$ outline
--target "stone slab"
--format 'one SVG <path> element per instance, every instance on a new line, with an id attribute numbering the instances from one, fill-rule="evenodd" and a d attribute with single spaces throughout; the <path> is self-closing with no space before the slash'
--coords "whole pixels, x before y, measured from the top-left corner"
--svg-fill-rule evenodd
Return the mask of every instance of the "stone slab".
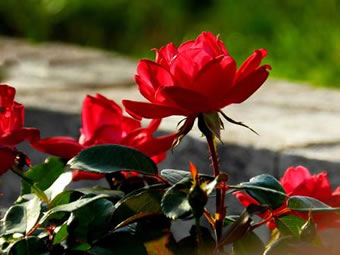
<path id="1" fill-rule="evenodd" d="M 340 185 L 340 90 L 314 88 L 310 86 L 283 81 L 269 79 L 262 88 L 243 104 L 230 106 L 222 110 L 229 116 L 237 121 L 242 121 L 256 130 L 261 136 L 255 135 L 248 130 L 225 122 L 225 129 L 222 133 L 223 143 L 219 147 L 222 169 L 232 174 L 231 183 L 248 180 L 252 176 L 266 172 L 279 177 L 287 166 L 302 164 L 310 167 L 312 172 L 328 170 L 333 185 Z M 1 80 L 17 88 L 16 100 L 26 105 L 26 125 L 38 127 L 42 133 L 42 137 L 58 135 L 66 135 L 77 137 L 80 124 L 80 113 L 82 101 L 86 94 L 101 93 L 119 103 L 122 99 L 143 100 L 134 84 L 133 77 L 136 69 L 137 61 L 104 51 L 76 46 L 56 43 L 34 44 L 22 40 L 7 38 L 0 38 L 0 67 L 4 74 Z M 182 144 L 162 163 L 160 168 L 175 168 L 188 169 L 188 160 L 193 161 L 203 171 L 208 171 L 209 165 L 206 146 L 196 127 L 189 137 L 183 140 Z M 160 129 L 164 132 L 174 132 L 177 124 L 183 117 L 165 118 Z M 39 162 L 46 156 L 30 150 L 28 152 L 35 162 Z M 14 186 L 5 193 L 17 194 Z M 2 177 L 2 184 L 12 178 Z M 23 144 L 25 152 L 29 146 Z"/>
<path id="2" fill-rule="evenodd" d="M 137 61 L 125 58 L 116 54 L 99 50 L 70 45 L 53 43 L 35 44 L 20 40 L 7 38 L 0 38 L 0 63 L 5 74 L 3 81 L 17 87 L 17 100 L 30 107 L 70 113 L 80 113 L 81 103 L 86 94 L 101 93 L 119 103 L 123 99 L 144 100 L 134 85 L 133 78 L 136 69 Z M 340 125 L 340 91 L 336 90 L 315 88 L 310 86 L 274 80 L 268 80 L 264 86 L 243 104 L 230 106 L 223 110 L 231 118 L 244 122 L 256 130 L 261 136 L 254 135 L 246 129 L 226 123 L 226 130 L 222 134 L 222 140 L 229 143 L 276 151 L 285 151 L 306 157 L 339 162 L 340 159 L 340 133 L 337 129 Z M 170 117 L 163 121 L 162 130 L 173 131 L 181 117 Z"/>

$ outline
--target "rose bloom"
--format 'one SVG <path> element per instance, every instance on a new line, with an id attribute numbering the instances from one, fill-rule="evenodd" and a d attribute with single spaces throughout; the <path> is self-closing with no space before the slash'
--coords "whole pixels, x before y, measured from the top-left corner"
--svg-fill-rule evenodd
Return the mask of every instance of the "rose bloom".
<path id="1" fill-rule="evenodd" d="M 39 130 L 32 128 L 24 128 L 24 106 L 14 101 L 15 94 L 16 92 L 14 88 L 7 85 L 0 84 L 0 160 L 0 175 L 1 175 L 14 165 L 17 157 L 24 154 L 16 150 L 15 145 L 20 143 L 24 141 L 32 141 L 39 138 Z M 29 164 L 28 158 L 24 155 L 24 160 Z"/>
<path id="2" fill-rule="evenodd" d="M 308 169 L 302 166 L 298 166 L 296 167 L 289 167 L 280 181 L 284 189 L 289 197 L 294 196 L 307 196 L 319 200 L 332 207 L 340 207 L 340 185 L 333 192 L 332 190 L 326 172 L 322 172 L 316 175 L 311 175 Z M 313 219 L 319 230 L 332 227 L 339 228 L 340 226 L 340 214 L 332 213 L 321 213 L 313 212 Z M 260 204 L 255 199 L 244 193 L 240 192 L 236 192 L 235 195 L 245 207 L 249 206 L 251 204 Z M 274 216 L 279 215 L 287 209 L 286 204 L 285 204 L 272 212 Z M 308 219 L 308 213 L 292 211 L 290 213 L 300 217 L 306 220 Z M 259 216 L 266 218 L 271 215 L 268 210 L 267 212 Z M 274 228 L 275 226 L 274 220 L 269 223 L 269 228 Z"/>
<path id="3" fill-rule="evenodd" d="M 149 156 L 157 163 L 163 160 L 166 156 L 166 152 L 171 146 L 174 139 L 174 135 L 170 135 L 154 138 L 153 135 L 160 123 L 161 119 L 152 120 L 146 128 L 142 128 L 140 121 L 134 119 L 123 115 L 122 110 L 114 101 L 110 100 L 99 94 L 95 96 L 86 96 L 84 100 L 81 114 L 82 120 L 82 127 L 80 131 L 79 141 L 71 137 L 60 136 L 41 139 L 33 144 L 36 149 L 46 153 L 64 158 L 69 159 L 78 154 L 81 150 L 90 146 L 102 144 L 118 144 L 127 146 L 138 150 Z M 98 179 L 104 176 L 103 174 L 90 173 L 77 170 L 73 172 L 73 180 L 90 179 Z"/>
<path id="4" fill-rule="evenodd" d="M 195 118 L 200 113 L 216 112 L 224 107 L 234 103 L 241 103 L 254 93 L 264 82 L 267 78 L 269 74 L 267 70 L 271 69 L 269 65 L 260 65 L 261 61 L 266 55 L 267 51 L 263 49 L 257 50 L 237 69 L 235 60 L 229 54 L 226 48 L 221 40 L 210 32 L 202 32 L 195 40 L 187 41 L 176 48 L 172 42 L 156 51 L 156 57 L 155 61 L 145 59 L 140 61 L 137 68 L 137 73 L 135 80 L 141 93 L 150 103 L 146 102 L 138 102 L 127 100 L 123 100 L 126 111 L 136 118 L 142 117 L 149 118 L 161 118 L 173 115 L 181 115 Z"/>

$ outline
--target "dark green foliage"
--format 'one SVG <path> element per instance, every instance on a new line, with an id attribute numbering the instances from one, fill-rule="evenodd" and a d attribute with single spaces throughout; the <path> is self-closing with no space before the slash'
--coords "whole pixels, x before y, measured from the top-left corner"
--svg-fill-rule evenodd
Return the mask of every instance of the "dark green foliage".
<path id="1" fill-rule="evenodd" d="M 271 242 L 265 246 L 253 230 L 263 223 L 255 220 L 254 215 L 270 211 L 274 212 L 285 203 L 291 210 L 309 212 L 315 211 L 319 213 L 339 212 L 339 208 L 332 208 L 315 199 L 299 196 L 288 197 L 281 185 L 275 178 L 269 175 L 260 175 L 253 178 L 248 182 L 229 186 L 229 193 L 242 190 L 246 192 L 262 205 L 249 205 L 240 216 L 227 215 L 224 221 L 224 228 L 219 241 L 214 240 L 215 231 L 213 213 L 205 209 L 209 194 L 215 197 L 213 190 L 219 187 L 223 174 L 214 178 L 207 175 L 195 175 L 194 182 L 188 171 L 164 169 L 159 177 L 156 166 L 151 159 L 135 150 L 120 146 L 103 145 L 85 150 L 68 163 L 72 168 L 103 173 L 116 174 L 122 169 L 136 170 L 143 173 L 136 176 L 128 176 L 119 181 L 124 181 L 126 186 L 123 190 L 121 185 L 112 185 L 111 189 L 100 187 L 90 187 L 73 190 L 65 190 L 71 179 L 71 172 L 64 173 L 63 164 L 54 158 L 31 169 L 23 176 L 25 190 L 13 206 L 9 208 L 2 221 L 2 228 L 0 238 L 0 253 L 9 254 L 87 254 L 91 255 L 122 254 L 154 255 L 195 254 L 199 255 L 212 254 L 218 250 L 232 249 L 232 255 L 289 254 L 298 254 L 304 251 L 321 251 L 320 240 L 312 215 L 306 221 L 292 214 L 279 214 L 273 215 L 277 228 Z M 176 240 L 172 232 L 172 220 L 189 220 L 195 217 L 197 226 L 192 226 L 190 233 L 181 240 Z M 209 222 L 209 229 L 202 227 L 203 214 Z M 41 178 L 43 171 L 50 173 L 53 178 Z M 135 178 L 142 182 L 142 186 L 135 184 Z"/>
<path id="2" fill-rule="evenodd" d="M 107 174 L 117 172 L 123 170 L 132 170 L 148 174 L 157 174 L 158 170 L 156 164 L 148 157 L 139 151 L 131 148 L 119 145 L 97 145 L 83 150 L 76 156 L 69 161 L 68 165 L 71 169 L 75 169 L 84 171 L 101 173 L 105 173 Z"/>
<path id="3" fill-rule="evenodd" d="M 340 212 L 340 208 L 333 208 L 318 200 L 310 197 L 302 196 L 294 196 L 289 198 L 288 203 L 288 207 L 296 211 L 302 211 L 307 212 L 311 211 L 316 212 Z"/>
<path id="4" fill-rule="evenodd" d="M 47 158 L 43 164 L 36 165 L 23 174 L 34 183 L 36 183 L 36 186 L 42 190 L 45 190 L 51 186 L 54 182 L 64 171 L 64 164 L 60 158 L 54 157 L 49 157 L 51 158 Z M 32 193 L 31 192 L 30 185 L 23 181 L 22 184 L 22 194 Z"/>
<path id="5" fill-rule="evenodd" d="M 279 181 L 272 176 L 267 174 L 262 174 L 255 177 L 251 178 L 249 182 L 244 182 L 237 186 L 230 186 L 233 188 L 239 189 L 243 189 L 263 206 L 268 206 L 269 208 L 276 209 L 280 207 L 285 201 L 287 197 L 284 190 Z"/>
<path id="6" fill-rule="evenodd" d="M 169 188 L 164 195 L 161 202 L 162 210 L 165 215 L 171 219 L 175 219 L 188 217 L 191 213 L 191 207 L 188 200 L 188 195 L 191 185 L 191 179 L 186 178 L 181 181 L 180 181 Z"/>

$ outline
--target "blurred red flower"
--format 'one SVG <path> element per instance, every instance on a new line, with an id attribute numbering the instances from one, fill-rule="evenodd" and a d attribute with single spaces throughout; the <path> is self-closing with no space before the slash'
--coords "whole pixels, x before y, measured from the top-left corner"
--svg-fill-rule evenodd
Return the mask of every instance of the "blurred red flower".
<path id="1" fill-rule="evenodd" d="M 174 134 L 160 137 L 153 138 L 153 134 L 160 124 L 161 120 L 159 119 L 152 120 L 146 128 L 142 128 L 140 121 L 134 119 L 123 115 L 122 110 L 114 101 L 110 100 L 99 94 L 94 97 L 89 95 L 85 97 L 83 104 L 81 118 L 82 116 L 82 126 L 80 130 L 80 137 L 78 141 L 74 138 L 61 136 L 45 138 L 35 142 L 33 145 L 36 149 L 46 153 L 68 159 L 72 158 L 76 155 L 83 149 L 90 146 L 101 144 L 118 144 L 127 146 L 138 150 L 151 157 L 157 163 L 163 160 L 166 156 L 166 152 L 171 146 L 175 137 Z M 90 179 L 99 179 L 103 177 L 103 174 L 98 174 L 79 171 L 73 171 L 73 180 Z"/>
<path id="2" fill-rule="evenodd" d="M 289 197 L 292 196 L 306 196 L 314 198 L 332 207 L 340 207 L 340 185 L 333 192 L 332 190 L 326 172 L 322 172 L 316 175 L 311 175 L 308 169 L 302 166 L 298 166 L 296 167 L 290 167 L 286 170 L 284 176 L 280 179 L 281 184 Z M 340 228 L 340 215 L 335 213 L 318 213 L 314 212 L 313 217 L 314 221 L 317 225 L 318 229 L 323 229 L 333 227 Z M 248 195 L 237 191 L 236 196 L 245 207 L 249 206 L 251 204 L 255 204 L 260 205 L 257 201 Z M 308 213 L 295 212 L 289 212 L 306 220 L 308 219 Z M 286 209 L 286 205 L 283 206 L 273 211 L 273 216 L 278 215 Z M 267 212 L 259 216 L 265 218 L 270 216 L 269 210 Z M 270 228 L 276 227 L 273 221 L 269 225 Z"/>
<path id="3" fill-rule="evenodd" d="M 32 128 L 24 128 L 24 106 L 14 101 L 15 94 L 16 92 L 14 88 L 7 85 L 0 84 L 0 160 L 0 175 L 7 171 L 15 162 L 16 157 L 21 153 L 14 146 L 24 141 L 33 141 L 39 138 L 39 130 Z"/>
<path id="4" fill-rule="evenodd" d="M 137 118 L 141 117 L 150 118 L 161 118 L 173 115 L 196 116 L 200 113 L 204 113 L 217 111 L 226 106 L 235 103 L 241 103 L 254 93 L 263 83 L 267 79 L 269 72 L 266 70 L 271 69 L 269 65 L 264 65 L 260 66 L 261 60 L 266 56 L 267 51 L 263 49 L 256 50 L 237 70 L 235 61 L 228 53 L 226 48 L 221 40 L 210 32 L 202 32 L 196 40 L 188 41 L 182 44 L 177 49 L 172 42 L 156 51 L 156 60 L 153 61 L 145 59 L 140 61 L 137 68 L 137 73 L 135 80 L 141 93 L 150 103 L 144 102 L 137 102 L 123 99 L 123 103 L 128 113 Z"/>

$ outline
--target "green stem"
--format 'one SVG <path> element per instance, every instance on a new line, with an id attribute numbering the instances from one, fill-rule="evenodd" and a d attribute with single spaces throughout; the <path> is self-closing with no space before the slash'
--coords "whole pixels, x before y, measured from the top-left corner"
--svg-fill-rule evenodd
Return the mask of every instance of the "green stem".
<path id="1" fill-rule="evenodd" d="M 224 205 L 225 194 L 224 193 L 225 188 L 223 187 L 225 186 L 223 183 L 222 188 L 217 188 L 216 191 L 216 212 L 215 219 L 216 217 L 215 230 L 217 239 L 217 243 L 218 243 L 222 235 L 223 224 L 223 220 L 226 214 L 226 209 Z M 213 135 L 206 135 L 206 137 L 209 149 L 210 154 L 210 158 L 213 170 L 214 177 L 218 176 L 220 172 L 216 147 L 215 136 Z"/>

